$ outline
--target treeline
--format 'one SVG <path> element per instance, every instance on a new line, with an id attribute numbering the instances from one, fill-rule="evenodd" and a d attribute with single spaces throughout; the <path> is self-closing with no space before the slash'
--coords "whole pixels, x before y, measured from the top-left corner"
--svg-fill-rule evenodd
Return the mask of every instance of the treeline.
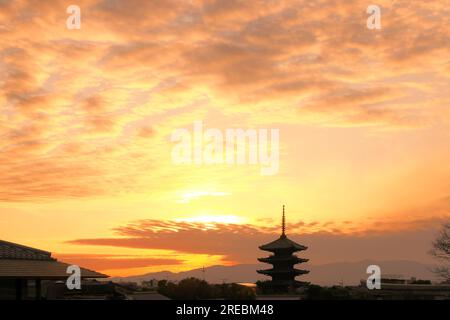
<path id="1" fill-rule="evenodd" d="M 323 287 L 318 285 L 306 284 L 298 288 L 291 288 L 286 292 L 274 291 L 270 281 L 257 281 L 257 295 L 294 295 L 303 300 L 354 300 L 369 299 L 370 295 L 363 290 L 359 290 L 351 287 L 334 286 L 330 287 Z"/>
<path id="2" fill-rule="evenodd" d="M 255 291 L 251 288 L 236 284 L 210 284 L 203 280 L 191 277 L 182 280 L 177 283 L 165 280 L 160 280 L 158 283 L 158 292 L 163 295 L 171 299 L 199 300 L 200 299 L 222 299 L 245 300 L 251 300 L 255 299 Z"/>

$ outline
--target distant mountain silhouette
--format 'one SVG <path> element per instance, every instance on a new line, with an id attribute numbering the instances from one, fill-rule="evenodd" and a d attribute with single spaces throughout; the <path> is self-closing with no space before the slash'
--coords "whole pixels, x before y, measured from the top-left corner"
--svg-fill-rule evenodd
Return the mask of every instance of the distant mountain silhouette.
<path id="1" fill-rule="evenodd" d="M 428 265 L 413 261 L 398 260 L 388 261 L 383 261 L 364 260 L 356 262 L 351 262 L 333 263 L 321 265 L 314 265 L 306 266 L 306 268 L 310 267 L 311 273 L 303 278 L 315 284 L 324 285 L 332 285 L 339 284 L 342 282 L 346 285 L 354 285 L 359 284 L 361 279 L 365 279 L 369 276 L 366 272 L 367 267 L 370 265 L 378 265 L 381 269 L 382 277 L 397 276 L 401 276 L 407 279 L 414 277 L 422 279 L 436 280 L 434 274 L 430 271 L 433 267 L 432 265 Z"/>
<path id="2" fill-rule="evenodd" d="M 359 284 L 360 280 L 368 277 L 366 270 L 368 266 L 373 264 L 381 266 L 382 276 L 394 275 L 406 278 L 415 277 L 419 279 L 426 279 L 435 280 L 433 273 L 430 270 L 433 266 L 413 261 L 382 261 L 362 260 L 364 261 L 333 263 L 321 265 L 304 264 L 304 268 L 311 271 L 310 274 L 297 278 L 299 279 L 323 286 L 337 285 L 342 282 L 346 285 L 355 285 Z M 254 282 L 258 280 L 269 280 L 265 276 L 257 274 L 256 270 L 266 266 L 259 264 L 241 264 L 232 266 L 222 266 L 218 265 L 205 268 L 205 279 L 210 283 L 235 282 Z M 203 278 L 203 273 L 201 268 L 182 272 L 175 273 L 168 271 L 164 271 L 135 276 L 110 278 L 109 280 L 118 281 L 125 281 L 140 282 L 146 280 L 155 279 L 160 280 L 164 279 L 175 281 L 190 277 Z"/>

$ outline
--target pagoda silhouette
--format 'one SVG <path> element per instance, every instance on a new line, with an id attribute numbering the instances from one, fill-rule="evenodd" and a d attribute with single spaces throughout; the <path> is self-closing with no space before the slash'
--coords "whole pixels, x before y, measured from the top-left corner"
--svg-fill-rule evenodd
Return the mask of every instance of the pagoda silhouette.
<path id="1" fill-rule="evenodd" d="M 296 276 L 297 276 L 309 273 L 309 270 L 303 270 L 295 269 L 294 266 L 299 263 L 307 262 L 309 259 L 300 258 L 293 254 L 295 252 L 305 250 L 308 248 L 291 240 L 286 236 L 285 213 L 285 207 L 283 204 L 282 223 L 282 233 L 278 239 L 265 245 L 259 246 L 259 249 L 266 251 L 272 252 L 273 254 L 266 258 L 258 258 L 259 261 L 273 265 L 273 269 L 261 270 L 257 270 L 258 273 L 270 276 L 273 280 L 265 282 L 264 286 L 270 290 L 270 291 L 282 293 L 292 292 L 299 287 L 310 283 L 295 280 Z"/>

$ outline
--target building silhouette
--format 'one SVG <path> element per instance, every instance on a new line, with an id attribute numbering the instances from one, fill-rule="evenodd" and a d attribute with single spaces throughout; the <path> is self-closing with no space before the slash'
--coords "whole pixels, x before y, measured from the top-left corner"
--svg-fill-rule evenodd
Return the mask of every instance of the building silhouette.
<path id="1" fill-rule="evenodd" d="M 65 286 L 65 282 L 69 275 L 67 271 L 69 264 L 58 261 L 49 252 L 38 249 L 25 246 L 18 244 L 0 240 L 0 300 L 4 300 L 15 299 L 19 300 L 26 299 L 38 299 L 47 298 L 42 291 L 44 282 L 46 287 L 57 281 L 61 282 L 61 285 Z M 104 274 L 84 268 L 80 268 L 81 274 L 80 279 L 90 279 L 105 278 L 109 276 Z"/>
<path id="2" fill-rule="evenodd" d="M 261 246 L 258 248 L 265 251 L 273 252 L 271 256 L 264 258 L 258 258 L 259 261 L 273 265 L 272 269 L 261 270 L 257 270 L 258 273 L 270 276 L 272 280 L 264 284 L 265 287 L 274 292 L 292 292 L 297 288 L 308 283 L 295 280 L 296 277 L 310 272 L 306 270 L 295 269 L 294 266 L 299 263 L 307 262 L 310 259 L 299 258 L 294 253 L 298 251 L 302 251 L 308 248 L 289 239 L 286 235 L 285 212 L 285 207 L 283 204 L 282 223 L 281 236 L 277 240 Z"/>

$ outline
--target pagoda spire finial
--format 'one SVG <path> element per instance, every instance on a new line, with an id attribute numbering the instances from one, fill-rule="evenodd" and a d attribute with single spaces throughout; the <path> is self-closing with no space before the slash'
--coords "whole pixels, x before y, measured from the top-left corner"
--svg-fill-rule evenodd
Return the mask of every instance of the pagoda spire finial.
<path id="1" fill-rule="evenodd" d="M 286 230 L 285 226 L 286 228 L 285 223 L 285 205 L 283 205 L 282 220 L 282 236 L 285 236 L 285 228 Z"/>

